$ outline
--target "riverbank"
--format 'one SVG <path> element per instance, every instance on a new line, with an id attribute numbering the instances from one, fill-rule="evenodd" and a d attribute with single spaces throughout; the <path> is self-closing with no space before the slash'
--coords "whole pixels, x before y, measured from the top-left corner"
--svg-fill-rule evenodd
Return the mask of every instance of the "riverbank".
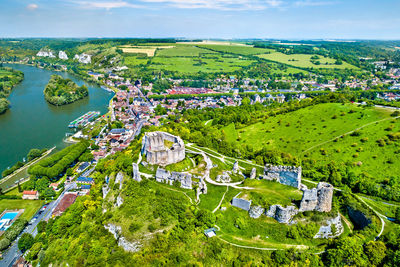
<path id="1" fill-rule="evenodd" d="M 35 164 L 41 160 L 49 155 L 56 147 L 55 146 L 45 152 L 42 156 L 30 162 L 17 170 L 13 173 L 5 177 L 0 180 L 0 189 L 1 187 L 4 191 L 5 190 L 11 187 L 8 187 L 5 189 L 1 186 L 8 181 L 14 182 L 14 183 L 18 181 L 19 179 L 18 174 L 24 171 L 28 168 L 34 164 Z"/>

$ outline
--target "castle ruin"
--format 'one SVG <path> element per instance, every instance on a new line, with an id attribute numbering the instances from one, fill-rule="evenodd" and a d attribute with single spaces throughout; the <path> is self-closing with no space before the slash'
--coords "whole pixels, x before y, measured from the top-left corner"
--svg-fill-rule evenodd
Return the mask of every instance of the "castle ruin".
<path id="1" fill-rule="evenodd" d="M 333 187 L 330 183 L 321 182 L 317 184 L 317 188 L 309 189 L 303 189 L 303 196 L 300 205 L 300 211 L 311 211 L 315 210 L 321 212 L 330 212 L 332 207 Z"/>
<path id="2" fill-rule="evenodd" d="M 294 206 L 290 205 L 285 208 L 280 205 L 271 205 L 269 209 L 265 214 L 266 215 L 275 219 L 280 223 L 289 223 L 292 219 L 298 212 L 297 208 Z"/>
<path id="3" fill-rule="evenodd" d="M 141 153 L 145 156 L 148 163 L 154 165 L 159 165 L 164 166 L 182 161 L 185 157 L 185 147 L 183 142 L 181 138 L 168 133 L 159 131 L 145 133 L 147 134 L 143 137 Z"/>
<path id="4" fill-rule="evenodd" d="M 177 172 L 170 172 L 166 170 L 159 167 L 156 172 L 156 180 L 157 182 L 166 183 L 170 185 L 171 185 L 176 181 L 180 183 L 182 188 L 188 189 L 192 189 L 192 175 L 187 173 Z"/>
<path id="5" fill-rule="evenodd" d="M 264 179 L 276 181 L 282 184 L 294 187 L 300 189 L 301 183 L 301 174 L 302 170 L 301 167 L 289 166 L 281 166 L 283 165 L 275 166 L 267 164 L 266 163 L 264 170 L 264 175 L 263 177 Z"/>

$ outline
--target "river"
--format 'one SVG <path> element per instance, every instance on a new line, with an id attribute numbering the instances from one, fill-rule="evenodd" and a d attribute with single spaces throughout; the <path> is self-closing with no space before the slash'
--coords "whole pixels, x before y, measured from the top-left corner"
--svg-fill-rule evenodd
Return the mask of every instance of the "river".
<path id="1" fill-rule="evenodd" d="M 108 105 L 109 101 L 112 97 L 112 93 L 106 91 L 95 85 L 87 83 L 78 77 L 65 72 L 57 72 L 38 68 L 31 66 L 16 64 L 3 64 L 5 65 L 24 72 L 24 80 L 14 88 L 11 94 L 8 98 L 11 103 L 11 108 L 4 114 L 0 115 L 0 172 L 8 167 L 13 165 L 18 161 L 22 161 L 31 148 L 50 148 L 57 145 L 57 150 L 67 145 L 62 141 L 65 137 L 65 133 L 70 132 L 68 126 L 69 122 L 89 111 L 99 111 L 103 114 L 107 112 Z M 89 90 L 89 97 L 70 104 L 58 107 L 47 103 L 44 98 L 43 91 L 52 74 L 58 74 L 65 78 L 69 78 L 79 85 L 86 84 Z"/>

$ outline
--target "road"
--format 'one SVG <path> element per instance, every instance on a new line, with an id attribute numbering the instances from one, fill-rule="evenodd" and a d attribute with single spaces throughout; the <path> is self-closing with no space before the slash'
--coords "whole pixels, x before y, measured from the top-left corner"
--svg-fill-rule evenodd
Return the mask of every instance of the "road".
<path id="1" fill-rule="evenodd" d="M 3 254 L 3 258 L 0 262 L 0 266 L 5 267 L 11 267 L 16 260 L 22 255 L 21 251 L 18 248 L 18 241 L 20 237 L 23 233 L 30 233 L 35 237 L 37 234 L 37 226 L 39 222 L 44 220 L 47 221 L 50 217 L 55 208 L 61 200 L 65 193 L 74 188 L 76 188 L 76 183 L 72 183 L 65 186 L 64 190 L 56 200 L 48 203 L 47 207 L 44 212 L 40 214 L 37 212 L 34 217 L 37 217 L 36 221 L 26 227 L 12 244 L 10 248 L 5 252 Z"/>

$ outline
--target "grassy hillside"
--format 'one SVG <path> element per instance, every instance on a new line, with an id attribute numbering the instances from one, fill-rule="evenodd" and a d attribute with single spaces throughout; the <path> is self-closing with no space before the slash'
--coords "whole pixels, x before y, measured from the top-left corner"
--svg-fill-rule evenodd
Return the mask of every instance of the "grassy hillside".
<path id="1" fill-rule="evenodd" d="M 265 122 L 259 122 L 238 130 L 231 125 L 221 129 L 229 141 L 252 146 L 256 149 L 263 147 L 274 150 L 284 151 L 304 159 L 309 158 L 316 160 L 319 164 L 333 161 L 346 163 L 350 162 L 356 173 L 365 172 L 377 177 L 386 178 L 400 171 L 400 145 L 391 134 L 400 132 L 400 126 L 397 120 L 390 116 L 392 111 L 381 108 L 365 108 L 350 104 L 327 103 L 305 108 L 289 113 L 268 118 Z M 343 138 L 339 137 L 360 127 L 364 127 L 355 133 L 346 135 Z M 375 124 L 376 120 L 381 122 Z"/>

